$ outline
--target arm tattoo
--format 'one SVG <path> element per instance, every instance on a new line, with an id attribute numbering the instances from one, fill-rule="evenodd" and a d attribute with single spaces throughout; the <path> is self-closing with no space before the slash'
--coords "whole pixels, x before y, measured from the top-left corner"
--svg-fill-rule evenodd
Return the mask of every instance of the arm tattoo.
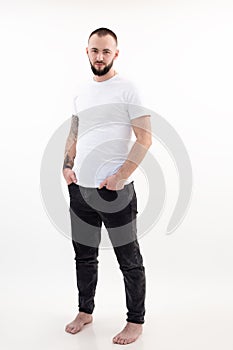
<path id="1" fill-rule="evenodd" d="M 77 141 L 78 131 L 79 119 L 77 115 L 72 115 L 71 126 L 70 130 L 69 137 L 76 142 Z"/>
<path id="2" fill-rule="evenodd" d="M 78 135 L 78 131 L 79 119 L 77 115 L 72 115 L 70 132 L 69 133 L 66 143 L 65 149 L 64 160 L 63 169 L 68 168 L 72 169 L 74 164 L 74 159 L 76 155 L 76 146 Z"/>

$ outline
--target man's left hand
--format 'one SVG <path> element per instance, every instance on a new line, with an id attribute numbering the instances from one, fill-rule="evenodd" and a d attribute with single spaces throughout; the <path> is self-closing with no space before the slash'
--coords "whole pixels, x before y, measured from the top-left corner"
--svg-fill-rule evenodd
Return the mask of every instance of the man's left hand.
<path id="1" fill-rule="evenodd" d="M 112 190 L 120 190 L 124 188 L 125 179 L 123 179 L 117 174 L 113 174 L 105 179 L 105 180 L 100 183 L 99 188 L 100 189 L 106 186 L 107 189 Z"/>

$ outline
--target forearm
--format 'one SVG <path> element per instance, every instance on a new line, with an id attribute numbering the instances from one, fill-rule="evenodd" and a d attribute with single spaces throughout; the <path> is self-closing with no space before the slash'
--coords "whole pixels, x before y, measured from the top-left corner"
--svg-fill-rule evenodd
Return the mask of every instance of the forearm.
<path id="1" fill-rule="evenodd" d="M 69 143 L 67 139 L 67 142 L 65 150 L 64 158 L 63 169 L 68 168 L 72 169 L 74 164 L 74 160 L 76 155 L 76 143 L 74 143 L 71 145 L 70 146 L 70 141 Z"/>
<path id="2" fill-rule="evenodd" d="M 144 141 L 136 140 L 131 149 L 127 158 L 121 167 L 116 174 L 122 179 L 127 179 L 135 170 L 141 162 L 145 156 L 148 150 L 151 145 L 151 141 L 146 142 L 144 139 Z"/>
<path id="3" fill-rule="evenodd" d="M 65 147 L 64 158 L 63 169 L 68 168 L 72 169 L 74 164 L 74 160 L 76 155 L 76 149 L 78 130 L 78 125 L 79 121 L 77 116 L 73 115 L 72 118 L 71 122 L 71 126 L 70 130 L 66 143 Z"/>

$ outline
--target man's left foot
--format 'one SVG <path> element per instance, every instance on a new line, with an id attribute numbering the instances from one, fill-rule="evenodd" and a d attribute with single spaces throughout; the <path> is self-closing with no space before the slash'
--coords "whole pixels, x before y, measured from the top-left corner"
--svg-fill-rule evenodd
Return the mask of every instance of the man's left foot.
<path id="1" fill-rule="evenodd" d="M 113 343 L 117 344 L 124 345 L 131 343 L 137 340 L 137 338 L 141 335 L 142 331 L 142 324 L 138 324 L 129 322 L 127 322 L 127 324 L 123 330 L 113 338 Z"/>

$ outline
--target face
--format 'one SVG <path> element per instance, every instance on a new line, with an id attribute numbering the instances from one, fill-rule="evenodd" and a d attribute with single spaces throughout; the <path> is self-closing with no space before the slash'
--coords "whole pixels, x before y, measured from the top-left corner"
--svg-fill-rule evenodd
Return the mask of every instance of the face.
<path id="1" fill-rule="evenodd" d="M 112 67 L 114 61 L 118 55 L 119 51 L 116 46 L 116 42 L 112 36 L 108 35 L 100 37 L 95 33 L 90 39 L 86 50 L 93 73 L 98 76 L 102 76 L 108 73 Z"/>

